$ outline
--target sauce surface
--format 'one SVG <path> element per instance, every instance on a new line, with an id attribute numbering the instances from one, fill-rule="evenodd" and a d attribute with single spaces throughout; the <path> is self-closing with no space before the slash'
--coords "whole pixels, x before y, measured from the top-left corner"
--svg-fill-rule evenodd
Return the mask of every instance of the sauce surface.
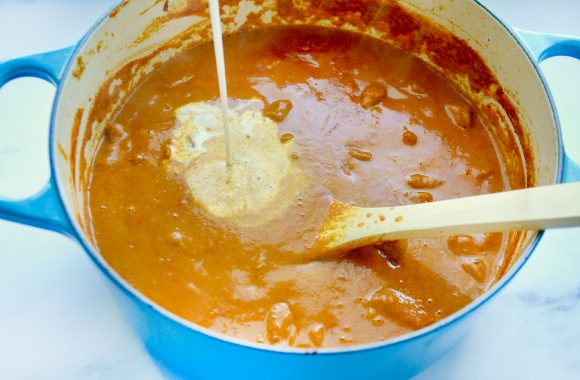
<path id="1" fill-rule="evenodd" d="M 256 342 L 303 347 L 339 346 L 387 339 L 426 326 L 456 311 L 485 291 L 493 282 L 505 253 L 507 234 L 478 234 L 393 242 L 357 250 L 335 260 L 300 262 L 300 253 L 310 246 L 332 199 L 359 206 L 386 206 L 424 202 L 508 190 L 505 169 L 486 127 L 468 101 L 428 65 L 387 43 L 354 33 L 321 28 L 287 26 L 240 32 L 224 38 L 230 106 L 251 103 L 278 124 L 280 139 L 292 139 L 293 156 L 309 179 L 295 206 L 267 225 L 255 228 L 232 225 L 204 211 L 189 194 L 183 178 L 165 169 L 177 108 L 193 102 L 210 101 L 217 104 L 218 90 L 211 41 L 181 54 L 151 74 L 131 95 L 108 126 L 95 162 L 89 190 L 93 230 L 100 252 L 116 271 L 146 295 L 169 310 L 202 326 Z"/>

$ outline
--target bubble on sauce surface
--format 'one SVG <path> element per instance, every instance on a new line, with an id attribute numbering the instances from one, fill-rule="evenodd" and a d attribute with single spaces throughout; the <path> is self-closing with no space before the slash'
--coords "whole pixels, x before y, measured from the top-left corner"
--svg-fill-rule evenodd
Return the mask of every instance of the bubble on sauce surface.
<path id="1" fill-rule="evenodd" d="M 176 230 L 170 233 L 170 244 L 174 246 L 183 246 L 184 242 L 184 236 L 182 232 Z"/>
<path id="2" fill-rule="evenodd" d="M 377 315 L 373 317 L 371 321 L 372 325 L 378 327 L 378 326 L 382 326 L 385 322 L 385 318 L 381 315 Z"/>

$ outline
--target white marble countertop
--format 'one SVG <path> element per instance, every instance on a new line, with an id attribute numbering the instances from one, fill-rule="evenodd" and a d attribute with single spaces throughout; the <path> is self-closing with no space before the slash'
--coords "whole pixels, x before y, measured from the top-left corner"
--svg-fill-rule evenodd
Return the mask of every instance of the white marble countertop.
<path id="1" fill-rule="evenodd" d="M 53 233 L 0 221 L 0 379 L 163 379 L 162 375 L 122 317 L 101 275 L 80 247 L 66 238 Z M 508 286 L 484 308 L 466 340 L 436 365 L 419 375 L 417 379 L 580 379 L 580 228 L 547 233 L 528 263 Z M 7 84 L 0 93 L 0 194 L 5 195 L 31 193 L 42 185 L 48 176 L 47 151 L 47 126 L 54 89 L 49 84 L 33 79 L 24 79 Z M 0 0 L 0 60 L 63 47 L 74 43 L 114 0 Z M 541 1 L 511 0 L 485 0 L 486 4 L 507 22 L 524 29 L 580 35 L 580 0 Z M 577 112 L 580 99 L 580 62 L 569 59 L 552 59 L 541 65 L 552 88 L 561 117 L 567 148 L 572 156 L 580 163 L 580 117 Z"/>

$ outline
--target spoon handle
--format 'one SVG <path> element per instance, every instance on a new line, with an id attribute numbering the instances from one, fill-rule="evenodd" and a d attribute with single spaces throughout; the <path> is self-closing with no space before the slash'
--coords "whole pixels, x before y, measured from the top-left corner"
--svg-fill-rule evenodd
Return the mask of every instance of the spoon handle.
<path id="1" fill-rule="evenodd" d="M 336 202 L 331 205 L 319 237 L 317 252 L 326 252 L 321 256 L 332 256 L 354 248 L 383 241 L 412 238 L 426 238 L 456 234 L 534 230 L 575 226 L 580 225 L 580 182 L 539 187 L 413 205 L 379 208 L 358 208 Z"/>

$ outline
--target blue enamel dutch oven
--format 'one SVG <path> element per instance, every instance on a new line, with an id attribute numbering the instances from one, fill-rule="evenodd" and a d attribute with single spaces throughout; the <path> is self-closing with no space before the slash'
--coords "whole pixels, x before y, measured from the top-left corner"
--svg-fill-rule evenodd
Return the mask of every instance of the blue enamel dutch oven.
<path id="1" fill-rule="evenodd" d="M 76 46 L 52 52 L 20 58 L 0 63 L 0 86 L 13 79 L 26 76 L 42 78 L 57 86 L 50 126 L 50 162 L 52 175 L 46 187 L 37 195 L 25 200 L 0 200 L 0 218 L 60 232 L 78 242 L 108 279 L 131 324 L 145 343 L 151 355 L 172 372 L 184 377 L 206 379 L 280 379 L 395 379 L 411 377 L 433 363 L 461 340 L 480 307 L 506 285 L 526 262 L 542 236 L 542 232 L 530 234 L 506 275 L 484 294 L 456 313 L 430 326 L 391 340 L 342 348 L 304 349 L 273 347 L 237 339 L 195 325 L 156 305 L 114 272 L 100 255 L 87 231 L 91 231 L 88 216 L 83 212 L 84 194 L 77 180 L 85 174 L 78 163 L 82 155 L 89 163 L 94 154 L 104 125 L 87 125 L 86 115 L 77 111 L 90 108 L 97 92 L 113 72 L 129 60 L 154 50 L 192 25 L 206 26 L 204 18 L 164 19 L 163 3 L 155 0 L 135 0 L 124 2 L 99 20 Z M 580 180 L 580 167 L 569 159 L 564 152 L 557 114 L 549 89 L 537 64 L 549 57 L 561 55 L 580 58 L 580 38 L 528 32 L 512 29 L 474 0 L 400 0 L 401 5 L 411 9 L 463 39 L 482 56 L 518 108 L 519 117 L 527 132 L 534 154 L 535 186 Z M 155 19 L 163 21 L 149 38 L 139 37 Z M 180 51 L 160 50 L 157 60 L 161 63 Z M 77 144 L 89 127 L 95 137 L 85 145 Z M 147 74 L 148 67 L 136 71 L 133 86 Z M 246 1 L 239 7 L 255 7 L 249 10 L 269 6 Z M 226 25 L 226 31 L 234 31 L 244 23 L 243 17 L 236 24 Z"/>

